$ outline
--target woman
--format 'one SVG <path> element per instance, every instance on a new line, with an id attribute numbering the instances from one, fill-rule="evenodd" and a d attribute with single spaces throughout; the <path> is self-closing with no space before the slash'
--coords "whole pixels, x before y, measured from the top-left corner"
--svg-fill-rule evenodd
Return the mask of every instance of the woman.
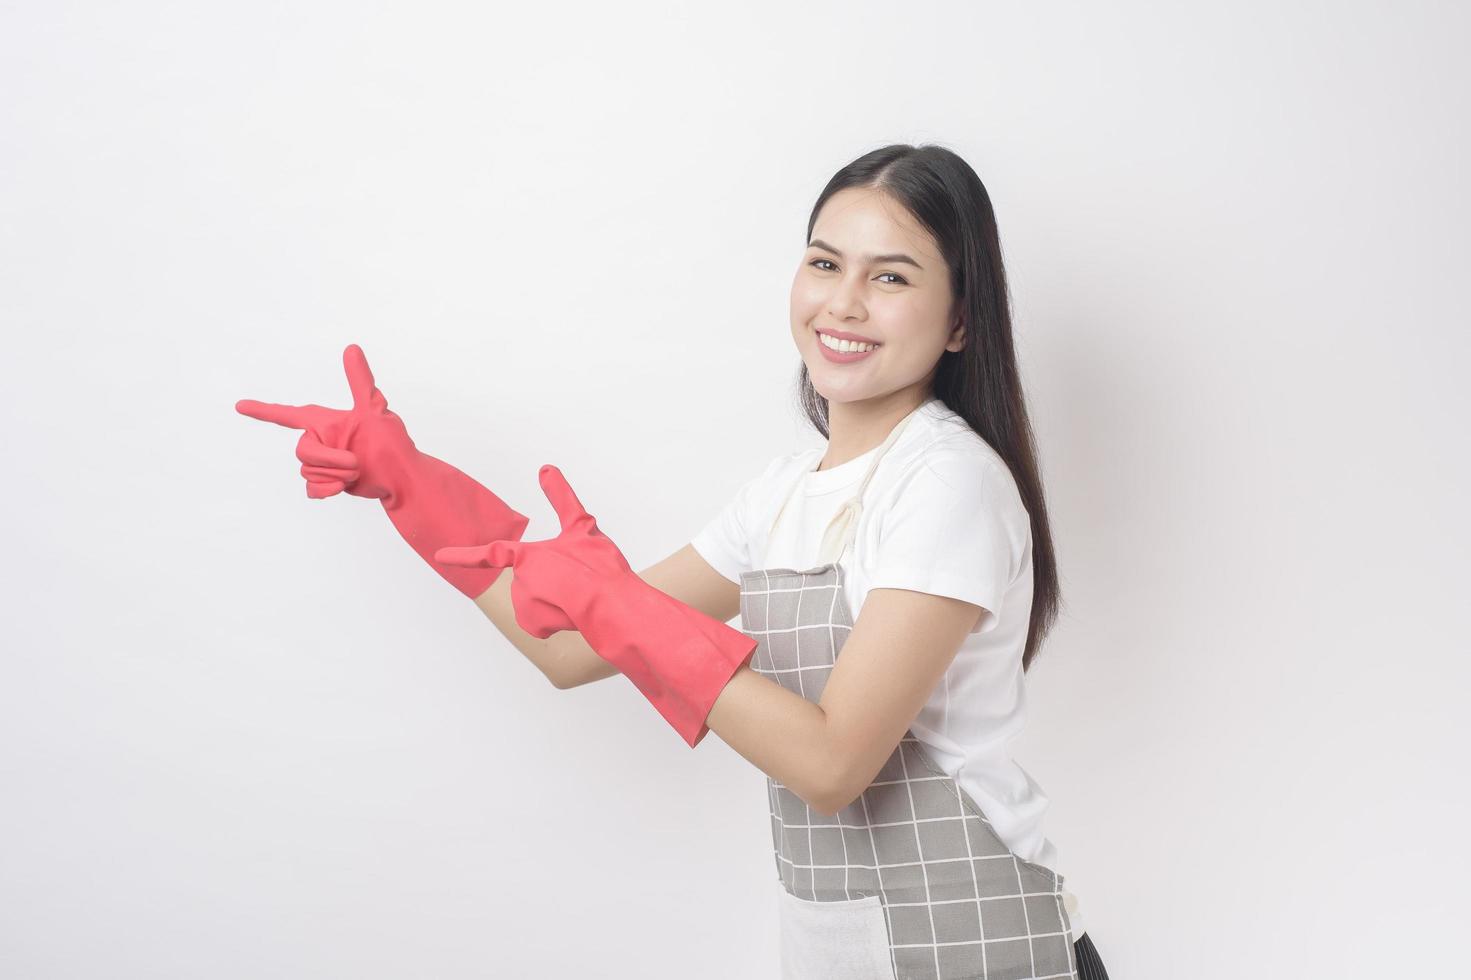
<path id="1" fill-rule="evenodd" d="M 562 534 L 542 542 L 519 541 L 527 520 L 474 480 L 413 448 L 354 347 L 346 358 L 356 406 L 351 414 L 240 402 L 241 412 L 307 430 L 298 451 L 312 496 L 347 491 L 379 498 L 410 546 L 465 593 L 561 689 L 624 673 L 693 748 L 710 729 L 767 774 L 777 876 L 783 976 L 807 978 L 1107 977 L 1041 827 L 1048 799 L 1006 750 L 1025 720 L 1025 675 L 1057 610 L 1059 593 L 1054 555 L 1013 345 L 1005 279 L 991 202 L 974 170 L 943 147 L 894 145 L 867 153 L 835 174 L 811 210 L 805 251 L 791 290 L 791 330 L 802 361 L 801 404 L 827 445 L 774 458 L 684 549 L 635 574 L 553 466 L 542 467 L 542 486 L 561 520 Z M 723 625 L 739 611 L 744 633 Z"/>

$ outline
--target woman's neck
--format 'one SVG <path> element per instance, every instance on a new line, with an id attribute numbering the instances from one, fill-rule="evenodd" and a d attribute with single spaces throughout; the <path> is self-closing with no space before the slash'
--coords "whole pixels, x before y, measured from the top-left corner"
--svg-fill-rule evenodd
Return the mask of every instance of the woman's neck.
<path id="1" fill-rule="evenodd" d="M 832 469 L 878 447 L 904 417 L 933 396 L 928 392 L 908 388 L 881 397 L 854 402 L 829 402 L 828 426 L 829 430 L 828 447 L 816 470 L 821 471 Z"/>

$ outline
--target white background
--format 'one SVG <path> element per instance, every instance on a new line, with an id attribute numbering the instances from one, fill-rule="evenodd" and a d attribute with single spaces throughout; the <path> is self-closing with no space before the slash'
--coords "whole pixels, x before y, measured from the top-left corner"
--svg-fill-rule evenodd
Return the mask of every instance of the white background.
<path id="1" fill-rule="evenodd" d="M 533 517 L 528 540 L 556 533 L 535 469 L 556 462 L 636 568 L 674 552 L 775 454 L 819 443 L 797 413 L 786 298 L 813 199 L 841 164 L 886 142 L 942 142 L 976 167 L 995 200 L 1016 305 L 1017 335 L 1061 562 L 1066 610 L 1030 676 L 1031 722 L 1015 753 L 1053 799 L 1047 828 L 1115 979 L 1448 975 L 1464 962 L 1466 883 L 1467 500 L 1468 18 L 1453 4 L 657 4 L 495 9 L 480 4 L 7 4 L 0 16 L 0 420 L 3 424 L 4 629 L 0 708 L 0 976 L 34 978 L 775 977 L 777 924 L 764 776 L 713 736 L 692 753 L 623 678 L 558 693 L 473 606 L 414 557 L 372 500 L 307 500 L 291 432 L 235 414 L 237 398 L 348 406 L 341 350 L 356 341 L 421 448 L 466 470 Z"/>

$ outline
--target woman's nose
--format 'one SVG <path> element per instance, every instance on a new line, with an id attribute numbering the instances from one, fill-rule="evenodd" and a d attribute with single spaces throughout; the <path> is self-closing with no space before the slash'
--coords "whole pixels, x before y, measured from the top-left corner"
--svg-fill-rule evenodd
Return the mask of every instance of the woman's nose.
<path id="1" fill-rule="evenodd" d="M 837 320 L 841 320 L 853 315 L 863 316 L 863 305 L 861 295 L 861 284 L 846 281 L 834 284 L 827 298 L 826 307 L 827 314 Z"/>

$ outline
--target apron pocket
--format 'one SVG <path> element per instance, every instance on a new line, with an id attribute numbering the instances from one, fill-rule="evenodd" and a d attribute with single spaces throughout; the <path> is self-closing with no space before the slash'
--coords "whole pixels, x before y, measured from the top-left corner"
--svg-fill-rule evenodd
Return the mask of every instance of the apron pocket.
<path id="1" fill-rule="evenodd" d="M 895 980 L 885 913 L 880 896 L 875 895 L 853 900 L 822 902 L 808 900 L 792 895 L 778 879 L 780 910 L 779 914 L 781 969 L 782 980 Z"/>

